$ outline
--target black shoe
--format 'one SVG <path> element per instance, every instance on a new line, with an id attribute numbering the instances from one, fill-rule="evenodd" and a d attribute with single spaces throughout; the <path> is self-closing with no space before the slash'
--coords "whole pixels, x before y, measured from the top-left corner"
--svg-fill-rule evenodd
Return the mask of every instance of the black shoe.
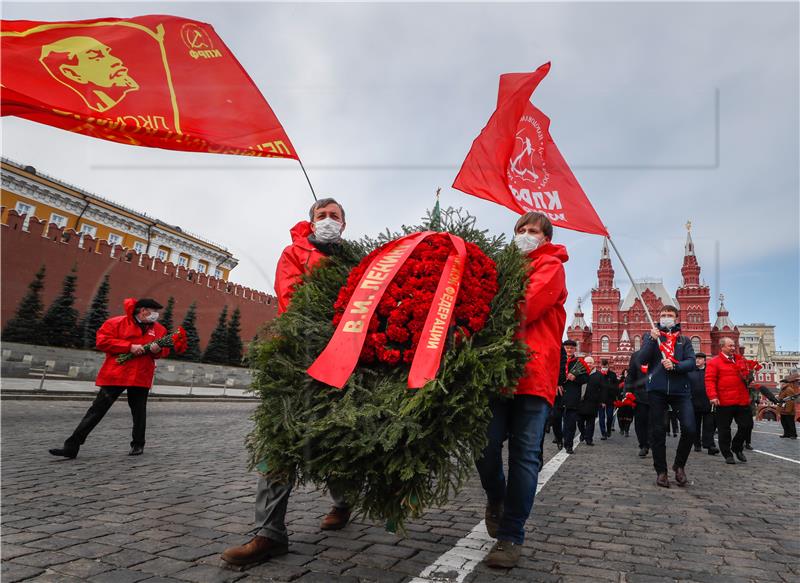
<path id="1" fill-rule="evenodd" d="M 701 446 L 697 445 L 693 447 L 695 452 L 700 452 L 702 450 Z"/>
<path id="2" fill-rule="evenodd" d="M 563 448 L 563 442 L 561 441 L 557 441 L 555 442 L 558 450 L 564 449 Z"/>
<path id="3" fill-rule="evenodd" d="M 137 445 L 136 446 L 132 446 L 128 454 L 130 456 L 135 456 L 142 455 L 143 453 L 143 446 Z"/>
<path id="4" fill-rule="evenodd" d="M 601 439 L 601 440 L 605 441 L 603 440 L 607 440 L 607 437 L 606 436 L 602 436 Z"/>
<path id="5" fill-rule="evenodd" d="M 744 445 L 744 449 L 750 450 L 754 450 L 753 449 L 751 445 L 752 444 L 747 443 Z"/>
<path id="6" fill-rule="evenodd" d="M 58 456 L 67 458 L 72 459 L 76 458 L 78 454 L 78 449 L 60 448 L 54 448 L 48 450 L 50 454 L 54 456 Z"/>
<path id="7" fill-rule="evenodd" d="M 558 443 L 558 439 L 556 438 L 555 437 L 552 441 L 553 444 L 557 444 Z"/>
<path id="8" fill-rule="evenodd" d="M 736 463 L 732 455 L 727 457 L 725 457 L 725 463 L 731 465 L 735 465 Z"/>
<path id="9" fill-rule="evenodd" d="M 647 457 L 649 450 L 648 448 L 640 448 L 638 455 L 641 458 Z"/>
<path id="10" fill-rule="evenodd" d="M 586 442 L 585 445 L 590 446 L 594 446 L 594 443 L 592 442 Z"/>
<path id="11" fill-rule="evenodd" d="M 673 437 L 678 437 L 678 434 L 677 433 L 673 433 Z"/>
<path id="12" fill-rule="evenodd" d="M 711 455 L 716 455 L 720 453 L 720 451 L 718 448 L 714 447 L 709 447 L 708 450 L 708 454 Z"/>
<path id="13" fill-rule="evenodd" d="M 735 452 L 734 453 L 734 454 L 738 460 L 742 463 L 746 463 L 747 461 L 746 457 L 744 456 L 743 452 L 739 451 Z"/>
<path id="14" fill-rule="evenodd" d="M 573 454 L 574 452 L 573 448 L 571 447 L 567 447 L 565 451 L 566 451 L 567 454 Z"/>

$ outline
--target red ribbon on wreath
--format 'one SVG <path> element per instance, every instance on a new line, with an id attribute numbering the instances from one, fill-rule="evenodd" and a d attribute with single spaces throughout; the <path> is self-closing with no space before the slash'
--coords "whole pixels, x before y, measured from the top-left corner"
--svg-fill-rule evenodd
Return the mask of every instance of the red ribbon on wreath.
<path id="1" fill-rule="evenodd" d="M 433 231 L 425 231 L 402 237 L 388 244 L 374 257 L 365 271 L 348 302 L 344 314 L 327 346 L 307 370 L 310 376 L 321 382 L 342 389 L 356 367 L 368 333 L 368 325 L 383 296 L 397 273 L 419 244 L 429 236 L 441 234 Z M 461 282 L 466 256 L 466 248 L 463 240 L 453 235 L 449 235 L 453 248 L 448 256 L 411 365 L 408 384 L 409 388 L 420 388 L 436 376 Z"/>

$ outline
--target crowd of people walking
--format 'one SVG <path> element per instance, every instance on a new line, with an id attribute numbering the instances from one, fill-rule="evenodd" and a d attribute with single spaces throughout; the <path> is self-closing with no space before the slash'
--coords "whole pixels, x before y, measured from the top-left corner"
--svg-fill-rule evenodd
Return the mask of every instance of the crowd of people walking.
<path id="1" fill-rule="evenodd" d="M 747 463 L 746 450 L 752 450 L 751 440 L 754 425 L 755 405 L 762 394 L 779 410 L 783 433 L 782 438 L 797 439 L 795 420 L 795 401 L 800 393 L 800 372 L 794 372 L 781 380 L 780 392 L 777 396 L 764 386 L 754 386 L 751 362 L 738 352 L 735 341 L 727 337 L 720 339 L 718 355 L 709 359 L 705 353 L 694 351 L 690 339 L 681 335 L 677 308 L 664 305 L 659 314 L 659 322 L 645 338 L 642 347 L 631 356 L 627 369 L 618 377 L 609 367 L 609 360 L 602 359 L 598 368 L 592 356 L 580 357 L 576 355 L 577 342 L 570 340 L 563 341 L 562 375 L 557 398 L 550 415 L 548 431 L 552 428 L 554 444 L 573 455 L 576 426 L 580 443 L 593 447 L 595 424 L 599 426 L 602 441 L 609 439 L 614 431 L 615 414 L 620 435 L 628 437 L 633 423 L 640 458 L 645 458 L 652 452 L 657 486 L 670 487 L 666 455 L 667 436 L 678 438 L 672 469 L 678 486 L 688 484 L 685 467 L 691 451 L 722 456 L 726 464 Z"/>

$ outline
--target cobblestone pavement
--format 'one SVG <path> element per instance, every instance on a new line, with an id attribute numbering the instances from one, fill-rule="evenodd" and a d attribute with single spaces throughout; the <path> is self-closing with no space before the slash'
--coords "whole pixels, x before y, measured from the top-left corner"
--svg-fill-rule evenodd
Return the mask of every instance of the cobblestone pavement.
<path id="1" fill-rule="evenodd" d="M 81 582 L 309 582 L 410 581 L 463 537 L 482 519 L 484 499 L 476 478 L 447 507 L 431 510 L 410 525 L 407 538 L 390 534 L 379 524 L 357 520 L 342 531 L 322 533 L 317 527 L 330 502 L 324 493 L 310 489 L 297 490 L 290 501 L 291 553 L 243 572 L 224 567 L 218 555 L 226 547 L 246 541 L 252 523 L 255 476 L 246 472 L 243 441 L 253 403 L 150 403 L 148 444 L 142 457 L 127 457 L 131 418 L 124 402 L 116 405 L 91 436 L 75 461 L 51 458 L 46 449 L 60 445 L 88 406 L 86 402 L 2 402 L 2 581 Z M 537 498 L 521 561 L 515 569 L 496 571 L 480 565 L 463 580 L 468 583 L 685 581 L 735 583 L 742 581 L 797 581 L 800 577 L 800 514 L 797 503 L 799 463 L 748 451 L 748 463 L 727 466 L 717 457 L 693 453 L 686 468 L 692 484 L 686 488 L 656 489 L 651 460 L 636 457 L 635 438 L 615 435 L 608 441 L 597 441 L 594 447 L 581 446 L 560 468 Z M 752 440 L 755 449 L 799 461 L 800 443 L 777 438 L 777 423 L 758 423 Z M 459 572 L 437 573 L 437 581 L 458 581 Z M 555 454 L 548 438 L 546 459 Z M 671 452 L 678 440 L 670 437 L 667 442 Z"/>

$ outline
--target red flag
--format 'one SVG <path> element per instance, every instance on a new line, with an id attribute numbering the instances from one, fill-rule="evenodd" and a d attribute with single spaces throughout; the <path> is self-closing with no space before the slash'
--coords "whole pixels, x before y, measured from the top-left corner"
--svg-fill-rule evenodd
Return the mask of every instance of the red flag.
<path id="1" fill-rule="evenodd" d="M 0 110 L 3 116 L 12 115 L 94 137 L 128 144 L 177 150 L 299 159 L 297 154 L 278 120 L 261 93 L 228 48 L 208 24 L 171 16 L 143 16 L 129 19 L 114 18 L 68 22 L 1 21 L 0 43 L 2 87 Z"/>
<path id="2" fill-rule="evenodd" d="M 549 131 L 550 119 L 530 103 L 530 96 L 551 67 L 548 62 L 532 73 L 501 74 L 497 107 L 487 124 L 475 140 L 452 186 L 466 193 L 498 203 L 521 214 L 531 211 L 538 211 L 547 215 L 554 225 L 573 230 L 608 236 L 608 232 L 551 137 Z"/>

